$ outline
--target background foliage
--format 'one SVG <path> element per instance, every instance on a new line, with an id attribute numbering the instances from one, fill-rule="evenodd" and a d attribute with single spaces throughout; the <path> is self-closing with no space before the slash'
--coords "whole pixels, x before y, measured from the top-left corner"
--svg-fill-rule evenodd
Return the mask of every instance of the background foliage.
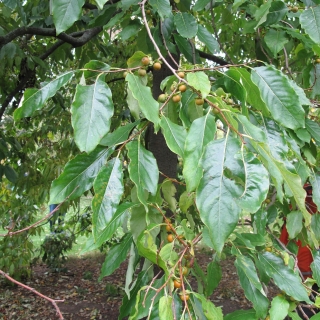
<path id="1" fill-rule="evenodd" d="M 82 194 L 92 193 L 92 235 L 87 244 L 87 251 L 99 248 L 112 238 L 121 226 L 124 236 L 109 249 L 100 277 L 110 275 L 130 254 L 124 298 L 119 317 L 162 319 L 190 318 L 209 319 L 260 319 L 270 315 L 272 319 L 299 318 L 295 310 L 300 302 L 310 303 L 309 292 L 296 267 L 297 248 L 293 242 L 288 250 L 277 241 L 283 217 L 287 217 L 289 236 L 309 245 L 315 259 L 312 265 L 315 281 L 320 285 L 318 248 L 320 238 L 319 215 L 311 216 L 305 207 L 304 182 L 313 185 L 313 201 L 320 207 L 320 184 L 318 150 L 320 139 L 318 103 L 320 92 L 320 1 L 268 1 L 150 0 L 80 1 L 76 0 L 28 1 L 4 0 L 0 3 L 0 104 L 1 130 L 0 135 L 1 225 L 12 233 L 31 224 L 44 203 L 78 207 Z M 222 276 L 219 262 L 226 253 L 233 255 L 241 284 L 254 309 L 226 315 L 208 299 Z M 29 237 L 40 229 L 30 228 L 25 232 L 1 238 L 0 269 L 18 277 L 29 274 L 32 245 Z M 204 271 L 196 264 L 195 248 L 200 240 L 214 250 L 213 260 Z M 270 279 L 286 294 L 269 301 L 264 290 Z M 250 232 L 239 232 L 236 227 L 242 216 L 251 221 Z M 192 275 L 198 282 L 198 288 L 192 288 L 189 281 Z"/>

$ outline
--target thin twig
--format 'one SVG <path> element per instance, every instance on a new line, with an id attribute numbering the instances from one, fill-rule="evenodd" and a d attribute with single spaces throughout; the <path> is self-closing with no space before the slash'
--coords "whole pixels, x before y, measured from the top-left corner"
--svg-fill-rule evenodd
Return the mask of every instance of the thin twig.
<path id="1" fill-rule="evenodd" d="M 0 270 L 0 274 L 4 276 L 5 278 L 14 283 L 30 291 L 44 299 L 52 303 L 56 310 L 59 316 L 59 319 L 64 319 L 64 318 L 57 304 L 57 302 L 64 302 L 64 300 L 58 300 L 52 299 L 42 294 L 33 288 L 30 287 L 14 279 L 4 272 L 5 271 Z"/>

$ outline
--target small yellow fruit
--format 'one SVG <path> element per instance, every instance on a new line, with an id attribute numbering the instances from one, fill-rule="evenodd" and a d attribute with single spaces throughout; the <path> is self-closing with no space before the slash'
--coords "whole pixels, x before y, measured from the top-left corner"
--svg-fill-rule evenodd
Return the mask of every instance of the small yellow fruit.
<path id="1" fill-rule="evenodd" d="M 185 78 L 185 73 L 181 71 L 177 73 L 180 78 Z"/>
<path id="2" fill-rule="evenodd" d="M 174 241 L 174 236 L 171 234 L 170 233 L 167 237 L 168 242 L 170 242 L 170 243 Z"/>
<path id="3" fill-rule="evenodd" d="M 273 251 L 272 250 L 272 248 L 268 247 L 266 247 L 265 250 L 269 252 Z"/>
<path id="4" fill-rule="evenodd" d="M 183 84 L 181 85 L 180 85 L 178 89 L 179 89 L 180 92 L 185 92 L 187 90 L 187 86 Z"/>
<path id="5" fill-rule="evenodd" d="M 147 74 L 146 70 L 141 68 L 141 69 L 138 70 L 138 75 L 141 76 L 146 76 L 146 72 Z"/>
<path id="6" fill-rule="evenodd" d="M 314 61 L 318 64 L 320 63 L 320 58 L 318 58 Z"/>
<path id="7" fill-rule="evenodd" d="M 290 10 L 292 11 L 290 12 L 296 13 L 300 10 L 299 9 L 297 6 L 292 7 Z"/>
<path id="8" fill-rule="evenodd" d="M 174 288 L 180 288 L 181 287 L 181 283 L 180 280 L 174 280 Z"/>
<path id="9" fill-rule="evenodd" d="M 188 274 L 189 270 L 187 267 L 183 267 L 182 269 L 182 273 L 184 276 Z"/>
<path id="10" fill-rule="evenodd" d="M 146 56 L 142 58 L 141 61 L 142 65 L 146 66 L 149 65 L 150 61 L 149 57 Z"/>
<path id="11" fill-rule="evenodd" d="M 196 105 L 203 105 L 204 104 L 204 100 L 201 98 L 196 98 L 195 101 Z"/>
<path id="12" fill-rule="evenodd" d="M 180 102 L 181 100 L 181 96 L 179 95 L 175 95 L 172 97 L 172 101 L 176 103 Z"/>
<path id="13" fill-rule="evenodd" d="M 166 225 L 166 230 L 167 232 L 171 232 L 172 230 L 170 226 L 171 225 Z"/>
<path id="14" fill-rule="evenodd" d="M 153 64 L 153 68 L 155 71 L 159 71 L 161 68 L 161 63 L 160 62 L 156 62 Z"/>
<path id="15" fill-rule="evenodd" d="M 183 292 L 181 295 L 180 293 L 180 298 L 181 300 L 186 302 L 187 301 L 189 300 L 190 296 L 187 294 L 184 295 Z"/>
<path id="16" fill-rule="evenodd" d="M 160 94 L 158 98 L 158 101 L 162 103 L 164 103 L 166 100 L 166 95 L 164 94 Z"/>

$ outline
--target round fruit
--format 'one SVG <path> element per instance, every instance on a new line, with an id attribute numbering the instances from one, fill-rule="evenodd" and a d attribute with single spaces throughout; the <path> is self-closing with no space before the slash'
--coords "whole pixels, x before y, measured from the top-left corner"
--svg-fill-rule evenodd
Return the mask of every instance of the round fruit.
<path id="1" fill-rule="evenodd" d="M 203 105 L 204 104 L 204 100 L 201 98 L 196 98 L 195 101 L 196 105 Z"/>
<path id="2" fill-rule="evenodd" d="M 268 247 L 266 247 L 265 250 L 269 252 L 273 251 L 272 250 L 272 248 Z"/>
<path id="3" fill-rule="evenodd" d="M 139 69 L 138 72 L 139 76 L 146 76 L 146 72 L 147 73 L 145 69 Z"/>
<path id="4" fill-rule="evenodd" d="M 293 13 L 297 13 L 299 10 L 300 9 L 296 6 L 295 6 L 291 8 L 291 10 Z"/>
<path id="5" fill-rule="evenodd" d="M 185 73 L 181 71 L 177 73 L 180 78 L 185 78 Z"/>
<path id="6" fill-rule="evenodd" d="M 151 14 L 151 10 L 147 9 L 149 10 L 146 10 L 146 14 L 150 15 Z"/>
<path id="7" fill-rule="evenodd" d="M 172 97 L 172 101 L 176 103 L 180 102 L 181 100 L 181 96 L 179 95 L 175 95 Z"/>
<path id="8" fill-rule="evenodd" d="M 166 101 L 166 95 L 164 94 L 160 94 L 158 98 L 158 101 L 162 103 Z"/>
<path id="9" fill-rule="evenodd" d="M 178 280 L 174 280 L 174 288 L 180 288 L 181 286 L 181 282 Z"/>
<path id="10" fill-rule="evenodd" d="M 266 200 L 265 198 L 265 203 L 269 204 L 271 201 L 268 197 Z"/>
<path id="11" fill-rule="evenodd" d="M 157 71 L 161 69 L 161 63 L 159 62 L 155 62 L 153 65 L 153 69 Z"/>
<path id="12" fill-rule="evenodd" d="M 168 242 L 173 242 L 174 240 L 174 236 L 171 234 L 170 233 L 167 237 Z"/>
<path id="13" fill-rule="evenodd" d="M 179 86 L 179 91 L 181 92 L 185 92 L 187 90 L 187 86 L 183 84 Z"/>
<path id="14" fill-rule="evenodd" d="M 167 232 L 171 232 L 172 230 L 170 226 L 168 225 L 166 225 L 166 230 Z"/>
<path id="15" fill-rule="evenodd" d="M 184 294 L 180 294 L 180 299 L 183 301 L 188 301 L 190 297 L 188 294 L 182 295 Z"/>
<path id="16" fill-rule="evenodd" d="M 141 61 L 142 65 L 146 66 L 149 65 L 150 61 L 149 57 L 146 56 L 142 58 Z"/>
<path id="17" fill-rule="evenodd" d="M 320 58 L 318 58 L 314 61 L 318 64 L 320 63 Z"/>
<path id="18" fill-rule="evenodd" d="M 212 107 L 212 112 L 215 114 L 219 114 L 220 113 L 218 107 L 218 105 L 217 104 L 213 104 Z"/>
<path id="19" fill-rule="evenodd" d="M 188 274 L 189 270 L 187 267 L 183 267 L 182 269 L 182 273 L 184 276 Z"/>

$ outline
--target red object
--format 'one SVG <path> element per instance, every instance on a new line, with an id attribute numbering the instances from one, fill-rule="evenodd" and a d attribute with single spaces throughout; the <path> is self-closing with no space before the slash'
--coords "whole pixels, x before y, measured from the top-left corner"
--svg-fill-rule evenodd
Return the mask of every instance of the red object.
<path id="1" fill-rule="evenodd" d="M 300 240 L 296 241 L 296 245 L 297 244 L 299 248 L 297 256 L 298 264 L 298 266 L 302 273 L 307 277 L 307 276 L 312 274 L 311 271 L 310 265 L 313 261 L 313 258 L 309 247 L 307 246 L 302 246 Z M 312 197 L 312 186 L 308 184 L 304 184 L 304 188 L 306 191 L 307 195 L 305 200 L 306 208 L 310 214 L 313 214 L 317 212 L 317 207 L 315 203 L 313 202 Z M 280 237 L 280 241 L 286 245 L 287 245 L 290 239 L 289 240 L 289 235 L 286 226 L 284 223 Z"/>

